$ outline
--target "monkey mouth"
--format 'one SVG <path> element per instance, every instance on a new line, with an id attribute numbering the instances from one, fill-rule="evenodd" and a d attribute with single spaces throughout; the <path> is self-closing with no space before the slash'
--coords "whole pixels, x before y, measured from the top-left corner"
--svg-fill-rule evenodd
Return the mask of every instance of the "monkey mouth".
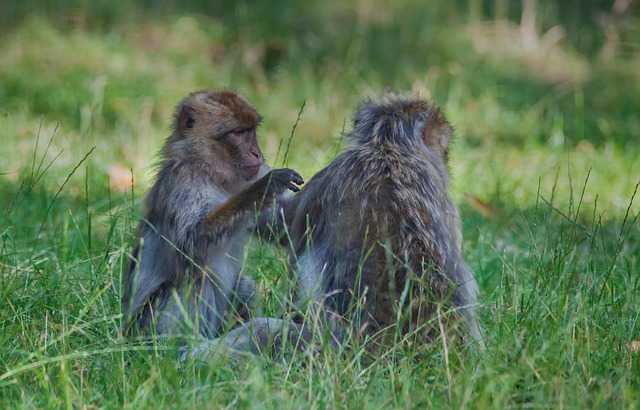
<path id="1" fill-rule="evenodd" d="M 258 173 L 260 169 L 261 165 L 257 165 L 253 166 L 244 166 L 240 168 L 240 172 L 245 179 L 249 180 L 255 177 Z"/>

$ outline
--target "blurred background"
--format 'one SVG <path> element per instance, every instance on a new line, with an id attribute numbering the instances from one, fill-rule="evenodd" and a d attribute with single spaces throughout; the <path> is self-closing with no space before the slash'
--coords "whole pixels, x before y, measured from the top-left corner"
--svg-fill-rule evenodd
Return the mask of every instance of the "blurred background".
<path id="1" fill-rule="evenodd" d="M 550 189 L 563 159 L 584 172 L 595 165 L 601 182 L 617 181 L 620 205 L 628 199 L 640 170 L 634 165 L 640 133 L 640 16 L 634 0 L 544 0 L 467 0 L 445 1 L 392 0 L 265 1 L 141 0 L 124 2 L 101 0 L 1 0 L 0 5 L 0 137 L 2 141 L 0 167 L 6 185 L 21 181 L 37 156 L 51 165 L 48 175 L 60 185 L 73 167 L 95 146 L 85 164 L 89 169 L 89 179 L 98 192 L 127 190 L 133 178 L 146 188 L 155 154 L 166 136 L 175 104 L 189 92 L 206 88 L 231 87 L 248 96 L 265 118 L 260 142 L 271 165 L 282 165 L 285 147 L 295 127 L 291 148 L 286 154 L 287 163 L 301 170 L 307 179 L 335 156 L 340 135 L 350 128 L 351 116 L 360 101 L 388 87 L 397 91 L 415 90 L 440 105 L 457 130 L 453 158 L 454 190 L 496 202 L 505 190 L 518 203 L 528 203 L 536 198 L 537 179 Z"/>

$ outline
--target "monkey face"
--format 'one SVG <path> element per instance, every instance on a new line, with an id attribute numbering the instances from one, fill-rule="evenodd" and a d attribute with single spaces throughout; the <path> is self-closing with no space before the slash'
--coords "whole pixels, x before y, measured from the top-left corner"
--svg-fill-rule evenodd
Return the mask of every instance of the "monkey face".
<path id="1" fill-rule="evenodd" d="M 215 161 L 217 169 L 229 175 L 234 179 L 238 178 L 248 181 L 255 179 L 258 175 L 261 167 L 264 163 L 264 157 L 257 143 L 256 130 L 261 118 L 255 109 L 244 97 L 230 90 L 215 90 L 194 93 L 181 102 L 177 109 L 175 126 L 177 139 L 186 139 L 196 146 L 195 150 Z"/>
<path id="2" fill-rule="evenodd" d="M 255 128 L 251 129 L 241 128 L 237 128 L 227 133 L 226 140 L 228 147 L 231 151 L 234 158 L 234 162 L 238 168 L 240 175 L 247 181 L 254 179 L 258 174 L 260 168 L 264 163 L 264 157 L 257 143 L 256 133 Z"/>

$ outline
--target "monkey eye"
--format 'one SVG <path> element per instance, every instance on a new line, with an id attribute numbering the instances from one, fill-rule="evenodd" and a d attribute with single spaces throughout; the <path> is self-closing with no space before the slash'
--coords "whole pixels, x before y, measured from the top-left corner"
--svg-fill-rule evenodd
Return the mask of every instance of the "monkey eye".
<path id="1" fill-rule="evenodd" d="M 238 135 L 242 134 L 247 131 L 243 128 L 236 128 L 232 130 L 231 129 L 230 134 Z"/>

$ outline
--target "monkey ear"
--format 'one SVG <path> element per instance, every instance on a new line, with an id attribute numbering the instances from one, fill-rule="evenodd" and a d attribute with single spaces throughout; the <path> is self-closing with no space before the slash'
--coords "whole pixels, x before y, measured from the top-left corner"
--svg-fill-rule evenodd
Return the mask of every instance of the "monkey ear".
<path id="1" fill-rule="evenodd" d="M 189 106 L 183 104 L 179 107 L 179 111 L 177 117 L 177 130 L 182 134 L 187 130 L 192 128 L 195 122 L 194 116 L 192 110 Z"/>
<path id="2" fill-rule="evenodd" d="M 446 161 L 448 160 L 449 143 L 452 136 L 452 127 L 445 118 L 441 111 L 437 110 L 430 115 L 423 131 L 423 135 L 424 141 L 427 146 L 438 150 Z"/>

